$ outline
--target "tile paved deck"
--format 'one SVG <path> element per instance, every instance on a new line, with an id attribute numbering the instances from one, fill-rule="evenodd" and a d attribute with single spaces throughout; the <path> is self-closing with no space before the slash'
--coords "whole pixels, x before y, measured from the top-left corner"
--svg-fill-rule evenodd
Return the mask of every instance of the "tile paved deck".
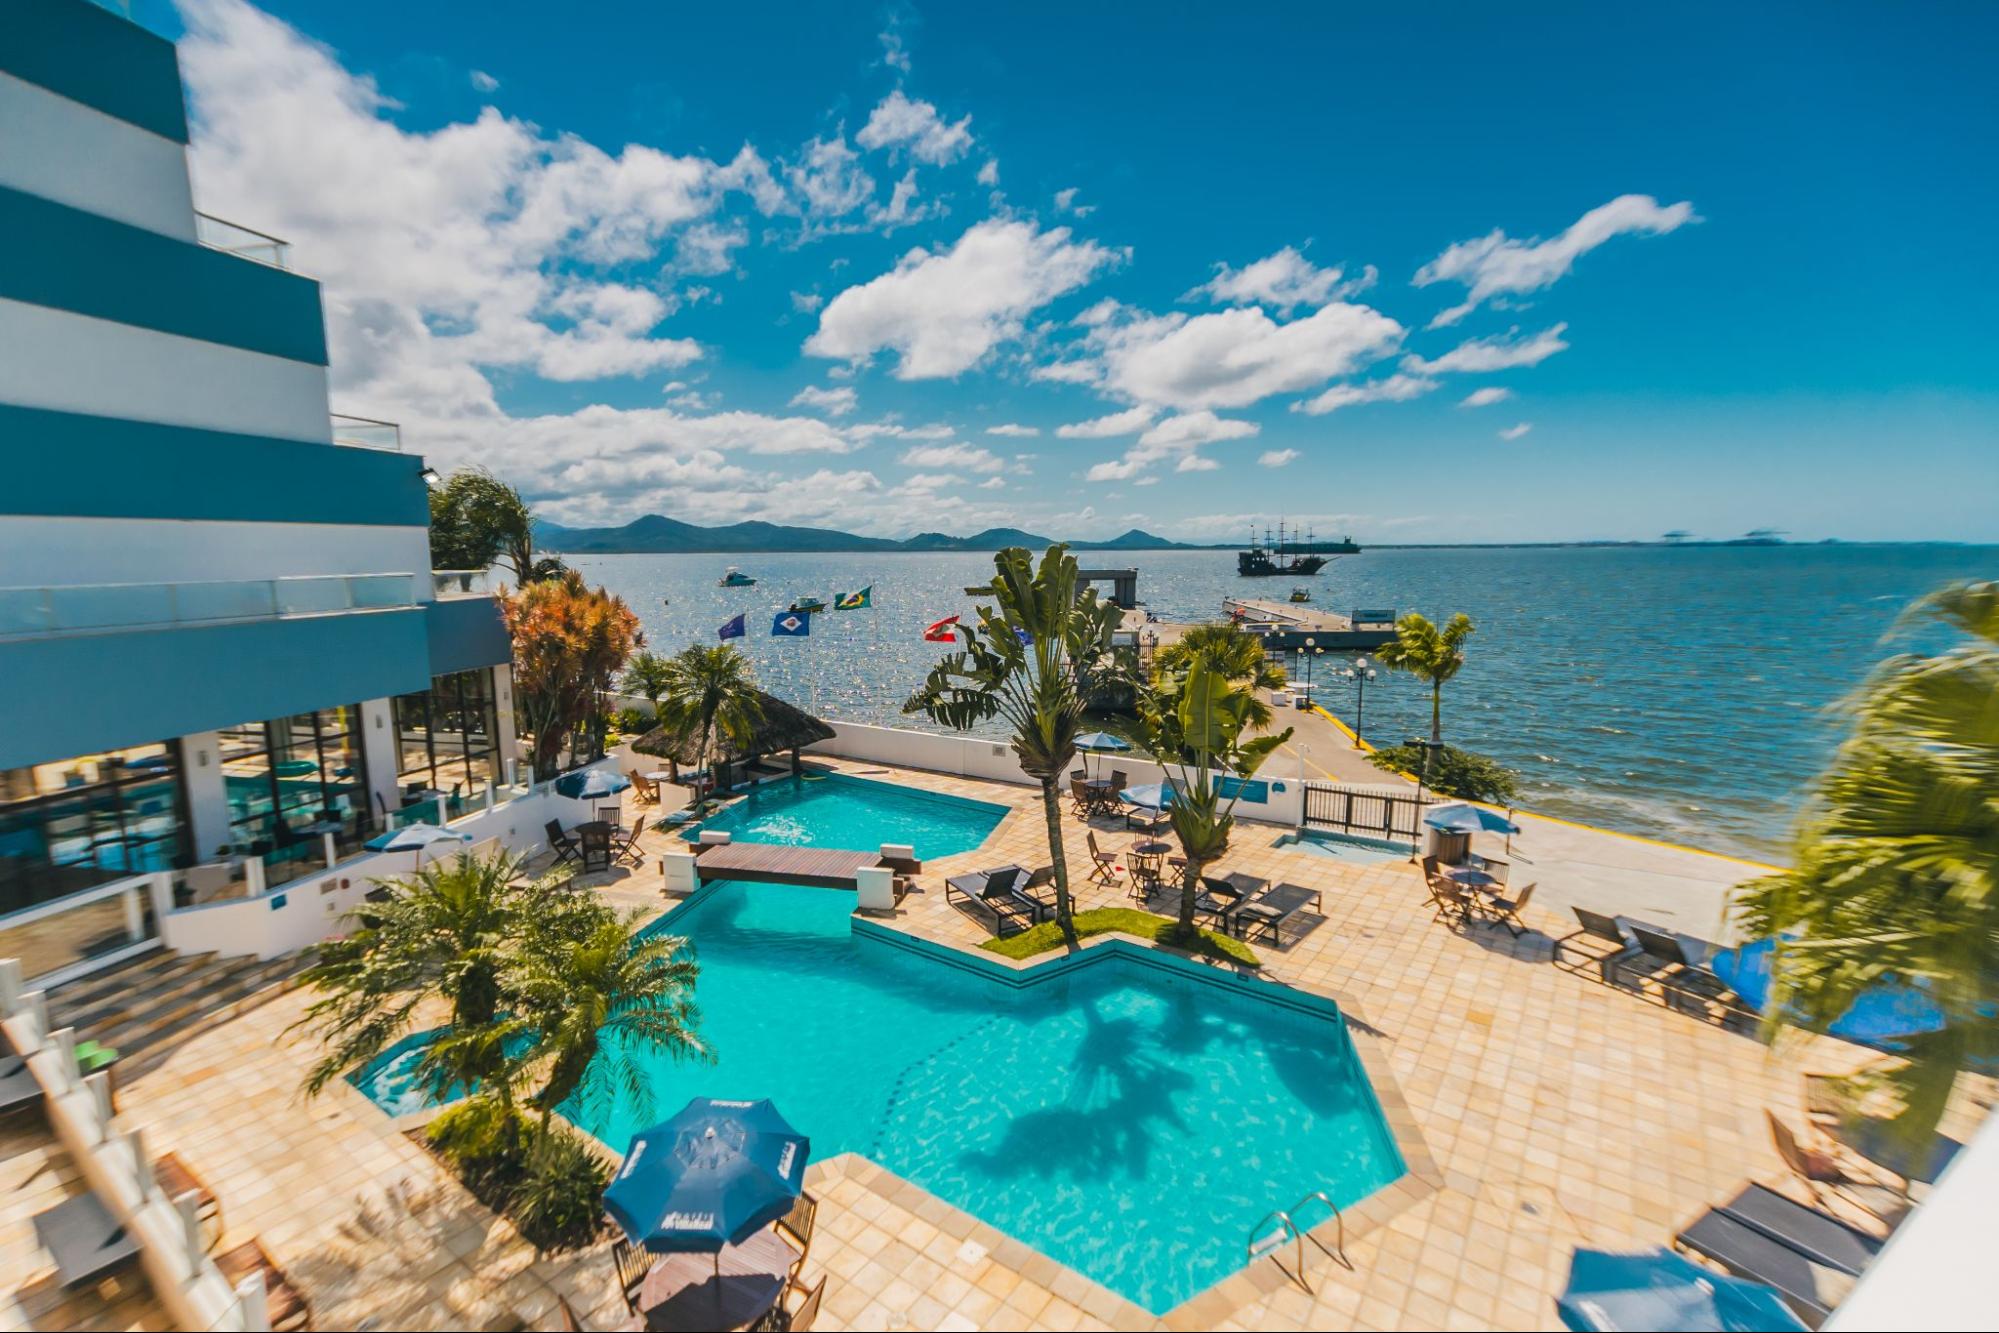
<path id="1" fill-rule="evenodd" d="M 1275 846 L 1281 829 L 1244 824 L 1221 867 L 1324 888 L 1325 912 L 1263 956 L 1268 979 L 1340 998 L 1384 1105 L 1423 1169 L 1360 1209 L 1347 1241 L 1353 1272 L 1315 1256 L 1309 1294 L 1265 1263 L 1231 1278 L 1158 1320 L 858 1156 L 815 1162 L 809 1182 L 823 1201 L 806 1280 L 829 1274 L 823 1326 L 837 1328 L 1548 1328 L 1573 1246 L 1653 1246 L 1747 1178 L 1785 1181 L 1761 1119 L 1766 1105 L 1798 1122 L 1800 1069 L 1852 1067 L 1864 1053 L 1822 1038 L 1772 1050 L 1750 1038 L 1552 968 L 1548 937 L 1561 923 L 1530 908 L 1521 940 L 1489 927 L 1458 933 L 1431 922 L 1415 867 L 1397 861 L 1361 868 Z M 222 1196 L 230 1243 L 257 1233 L 308 1292 L 322 1328 L 374 1316 L 382 1327 L 467 1327 L 513 1315 L 538 1326 L 561 1294 L 595 1327 L 622 1313 L 604 1249 L 543 1261 L 345 1084 L 306 1104 L 295 1095 L 309 1052 L 280 1037 L 305 1000 L 290 994 L 193 1040 L 123 1092 L 124 1113 L 158 1149 L 177 1148 Z M 888 924 L 958 947 L 977 947 L 985 927 L 942 898 L 945 875 L 1009 860 L 1036 867 L 1048 858 L 1036 790 L 814 756 L 828 767 L 1006 804 L 1013 810 L 978 851 L 929 863 Z M 667 836 L 648 833 L 645 864 L 588 878 L 605 899 L 650 914 L 662 908 L 657 855 Z M 1081 907 L 1128 903 L 1123 885 L 1085 885 L 1084 827 L 1065 813 L 1065 846 Z M 1129 838 L 1100 824 L 1099 843 L 1121 851 Z"/>

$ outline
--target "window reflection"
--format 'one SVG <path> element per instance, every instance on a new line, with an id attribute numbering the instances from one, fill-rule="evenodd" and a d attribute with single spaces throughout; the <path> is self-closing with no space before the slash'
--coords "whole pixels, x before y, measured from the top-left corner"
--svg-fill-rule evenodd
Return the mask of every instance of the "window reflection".
<path id="1" fill-rule="evenodd" d="M 87 755 L 47 764 L 0 770 L 0 915 L 139 873 L 170 869 L 187 858 L 185 805 L 174 747 L 161 743 Z"/>
<path id="2" fill-rule="evenodd" d="M 443 800 L 443 818 L 461 812 L 483 791 L 488 781 L 504 781 L 504 767 L 499 754 L 492 672 L 489 667 L 435 677 L 428 691 L 401 696 L 394 701 L 400 771 L 406 801 Z"/>

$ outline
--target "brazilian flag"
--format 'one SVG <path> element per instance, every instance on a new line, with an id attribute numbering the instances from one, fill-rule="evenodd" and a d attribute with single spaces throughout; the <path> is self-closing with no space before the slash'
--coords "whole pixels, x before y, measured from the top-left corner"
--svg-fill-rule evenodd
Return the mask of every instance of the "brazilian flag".
<path id="1" fill-rule="evenodd" d="M 872 603 L 872 584 L 854 592 L 837 594 L 833 603 L 833 610 L 869 609 Z"/>

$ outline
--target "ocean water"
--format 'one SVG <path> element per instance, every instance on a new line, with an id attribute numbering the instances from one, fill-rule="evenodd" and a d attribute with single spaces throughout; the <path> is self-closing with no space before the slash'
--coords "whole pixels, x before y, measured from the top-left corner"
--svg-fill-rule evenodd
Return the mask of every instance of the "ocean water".
<path id="1" fill-rule="evenodd" d="M 1308 583 L 1318 604 L 1333 610 L 1385 606 L 1441 618 L 1464 610 L 1478 623 L 1465 670 L 1445 690 L 1445 739 L 1495 756 L 1522 773 L 1525 808 L 1741 855 L 1782 856 L 1801 793 L 1840 734 L 1828 708 L 1858 685 L 1888 649 L 1881 641 L 1906 603 L 1952 578 L 1999 577 L 1999 548 L 1948 546 L 1789 546 L 1769 548 L 1525 548 L 1372 550 L 1336 560 Z M 899 709 L 941 650 L 920 640 L 925 624 L 973 605 L 962 589 L 991 577 L 990 554 L 579 555 L 571 563 L 631 602 L 656 650 L 715 642 L 716 627 L 739 611 L 750 612 L 746 648 L 768 688 L 830 717 L 925 728 Z M 1231 551 L 1082 552 L 1085 565 L 1138 567 L 1140 598 L 1165 619 L 1216 619 L 1227 594 L 1286 595 L 1294 579 L 1241 580 Z M 1428 694 L 1415 680 L 1386 673 L 1367 689 L 1364 731 L 1370 740 L 1392 742 L 1428 732 Z M 770 616 L 802 595 L 830 596 L 872 584 L 873 610 L 819 615 L 806 639 L 771 638 Z M 1355 703 L 1348 688 L 1319 692 L 1326 706 L 1352 722 Z M 749 590 L 715 586 L 730 562 L 761 581 Z"/>

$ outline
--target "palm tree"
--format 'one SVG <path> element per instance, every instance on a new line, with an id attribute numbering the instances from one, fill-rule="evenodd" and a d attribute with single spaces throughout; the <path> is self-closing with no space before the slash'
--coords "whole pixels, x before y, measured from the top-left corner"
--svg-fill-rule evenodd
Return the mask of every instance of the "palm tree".
<path id="1" fill-rule="evenodd" d="M 1275 717 L 1265 698 L 1268 692 L 1284 688 L 1288 678 L 1284 667 L 1267 656 L 1262 638 L 1247 632 L 1232 620 L 1194 626 L 1176 641 L 1161 648 L 1154 658 L 1155 679 L 1169 679 L 1184 672 L 1198 656 L 1229 681 L 1243 685 L 1249 692 L 1248 722 L 1255 731 L 1269 727 Z"/>
<path id="2" fill-rule="evenodd" d="M 633 655 L 628 661 L 623 683 L 624 690 L 646 699 L 652 708 L 657 722 L 662 696 L 667 692 L 671 678 L 671 667 L 667 658 L 647 650 L 641 650 Z"/>
<path id="3" fill-rule="evenodd" d="M 1247 739 L 1255 697 L 1249 687 L 1233 680 L 1203 655 L 1195 654 L 1181 671 L 1137 692 L 1138 715 L 1149 748 L 1166 770 L 1175 792 L 1168 814 L 1185 861 L 1175 937 L 1184 942 L 1198 938 L 1193 917 L 1202 870 L 1225 852 L 1233 826 L 1233 809 L 1242 789 L 1238 783 L 1225 798 L 1220 776 L 1249 780 L 1268 757 L 1291 738 L 1292 729 Z"/>
<path id="4" fill-rule="evenodd" d="M 1430 685 L 1433 697 L 1432 746 L 1441 744 L 1441 690 L 1465 665 L 1464 643 L 1474 631 L 1473 623 L 1465 613 L 1456 613 L 1440 632 L 1435 624 L 1419 613 L 1410 613 L 1398 619 L 1395 639 L 1381 646 L 1376 657 L 1383 666 L 1413 674 Z"/>
<path id="5" fill-rule="evenodd" d="M 1012 546 L 994 554 L 995 575 L 983 592 L 994 604 L 977 606 L 978 627 L 958 625 L 964 648 L 945 655 L 903 707 L 905 713 L 919 713 L 962 732 L 996 715 L 1012 726 L 1012 746 L 1025 772 L 1039 783 L 1055 883 L 1057 921 L 1071 946 L 1076 943 L 1059 805 L 1061 781 L 1074 758 L 1086 702 L 1078 673 L 1098 667 L 1108 656 L 1122 612 L 1087 586 L 1078 592 L 1078 565 L 1064 543 L 1046 549 L 1037 570 L 1027 549 Z"/>
<path id="6" fill-rule="evenodd" d="M 1951 585 L 1915 603 L 1901 621 L 1942 622 L 1969 637 L 1936 656 L 1898 655 L 1883 662 L 1845 706 L 1852 732 L 1817 783 L 1799 829 L 1793 869 L 1757 882 L 1746 897 L 1745 925 L 1752 935 L 1779 941 L 1769 1014 L 1819 1030 L 1838 1019 L 1861 991 L 1888 975 L 1926 988 L 1943 1011 L 1943 1028 L 1907 1041 L 1904 1062 L 1884 1076 L 1902 1103 L 1895 1125 L 1913 1145 L 1928 1141 L 1947 1105 L 1957 1074 L 1967 1061 L 1999 1058 L 1999 587 L 1999 581 Z"/>
<path id="7" fill-rule="evenodd" d="M 504 1065 L 492 1036 L 497 1032 L 506 950 L 532 898 L 549 891 L 550 883 L 516 887 L 522 860 L 503 853 L 420 867 L 413 875 L 381 882 L 387 896 L 356 914 L 361 925 L 345 938 L 327 941 L 301 979 L 321 993 L 293 1026 L 314 1028 L 325 1042 L 324 1054 L 309 1074 L 304 1090 L 313 1096 L 352 1067 L 374 1059 L 411 1029 L 421 1004 L 440 998 L 449 1006 L 449 1039 L 428 1044 L 418 1075 L 435 1088 L 496 1078 Z"/>
<path id="8" fill-rule="evenodd" d="M 709 1051 L 697 1033 L 698 1015 L 692 994 L 699 970 L 684 937 L 632 934 L 638 922 L 600 909 L 580 937 L 560 932 L 531 934 L 509 986 L 510 997 L 534 1036 L 532 1063 L 549 1062 L 542 1086 L 532 1099 L 541 1114 L 540 1138 L 547 1135 L 554 1109 L 582 1089 L 586 1097 L 613 1086 L 630 1098 L 644 1120 L 649 1114 L 650 1088 L 644 1068 L 635 1059 L 641 1052 L 664 1050 L 676 1057 L 707 1058 Z"/>
<path id="9" fill-rule="evenodd" d="M 659 702 L 659 723 L 677 736 L 698 736 L 698 764 L 712 772 L 711 749 L 716 738 L 723 735 L 740 744 L 747 739 L 763 711 L 749 660 L 731 645 L 708 647 L 692 645 L 668 660 L 667 680 Z"/>

